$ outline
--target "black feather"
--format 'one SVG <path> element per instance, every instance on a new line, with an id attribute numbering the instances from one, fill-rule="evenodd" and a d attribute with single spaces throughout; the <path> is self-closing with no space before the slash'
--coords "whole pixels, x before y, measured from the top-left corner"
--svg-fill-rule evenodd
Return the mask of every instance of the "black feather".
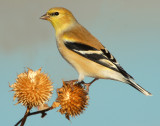
<path id="1" fill-rule="evenodd" d="M 113 70 L 119 72 L 124 76 L 127 78 L 132 78 L 133 80 L 133 77 L 128 74 L 117 62 L 115 58 L 113 57 L 109 51 L 107 53 L 105 49 L 101 49 L 102 53 L 99 54 L 95 52 L 96 53 L 89 54 L 85 53 L 87 54 L 80 53 L 79 51 L 101 51 L 99 50 L 98 50 L 95 48 L 88 45 L 78 43 L 72 42 L 65 42 L 65 46 L 72 51 L 73 51 L 82 56 L 87 58 L 88 59 L 93 61 L 106 67 L 108 67 Z M 106 59 L 113 63 L 116 67 L 116 68 L 113 67 L 101 61 L 101 59 Z"/>
<path id="2" fill-rule="evenodd" d="M 118 69 L 121 74 L 122 72 L 122 75 L 126 76 L 124 77 L 135 79 L 127 73 L 117 62 L 113 55 L 108 51 L 107 50 L 107 53 L 105 49 L 101 49 L 101 51 L 105 54 L 103 55 L 107 56 L 108 59 L 117 66 L 117 70 Z"/>
<path id="3" fill-rule="evenodd" d="M 117 62 L 115 58 L 113 57 L 109 51 L 107 53 L 105 49 L 101 49 L 101 51 L 105 54 L 103 55 L 107 56 L 107 58 L 111 61 L 115 63 Z"/>
<path id="4" fill-rule="evenodd" d="M 85 51 L 92 50 L 97 50 L 97 49 L 87 45 L 78 43 L 69 42 L 65 42 L 65 46 L 71 50 Z"/>

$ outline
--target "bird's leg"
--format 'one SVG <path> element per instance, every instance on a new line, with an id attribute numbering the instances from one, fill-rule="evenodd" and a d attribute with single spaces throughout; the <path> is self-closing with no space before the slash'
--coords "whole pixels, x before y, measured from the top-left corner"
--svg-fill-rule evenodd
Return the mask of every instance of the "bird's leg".
<path id="1" fill-rule="evenodd" d="M 90 83 L 83 83 L 86 88 L 86 91 L 89 92 L 89 86 L 94 82 L 99 79 L 97 78 L 93 79 Z"/>

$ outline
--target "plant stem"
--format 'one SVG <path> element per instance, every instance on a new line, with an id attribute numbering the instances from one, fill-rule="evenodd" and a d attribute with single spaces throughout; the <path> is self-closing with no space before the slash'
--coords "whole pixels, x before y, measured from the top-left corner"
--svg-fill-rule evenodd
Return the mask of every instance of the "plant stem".
<path id="1" fill-rule="evenodd" d="M 32 108 L 27 107 L 27 109 L 23 118 L 22 117 L 22 121 L 20 126 L 24 126 L 25 123 L 28 115 L 31 109 Z"/>
<path id="2" fill-rule="evenodd" d="M 15 126 L 18 126 L 19 124 L 20 122 L 21 124 L 21 126 L 24 126 L 24 124 L 28 116 L 39 114 L 42 114 L 41 118 L 42 117 L 43 118 L 46 114 L 46 112 L 53 109 L 52 105 L 51 107 L 48 108 L 43 110 L 30 113 L 30 109 L 28 112 L 27 110 L 23 118 L 16 123 Z M 21 122 L 22 122 L 23 123 L 21 123 Z"/>

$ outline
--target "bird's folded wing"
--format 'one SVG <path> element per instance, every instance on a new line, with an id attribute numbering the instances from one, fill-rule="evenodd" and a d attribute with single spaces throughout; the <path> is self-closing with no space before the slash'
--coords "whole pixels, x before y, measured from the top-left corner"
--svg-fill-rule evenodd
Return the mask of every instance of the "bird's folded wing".
<path id="1" fill-rule="evenodd" d="M 64 43 L 66 47 L 70 50 L 75 52 L 76 53 L 84 57 L 97 63 L 113 70 L 119 72 L 124 76 L 127 78 L 132 78 L 132 79 L 134 78 L 130 76 L 119 64 L 113 56 L 114 55 L 111 55 L 109 51 L 105 49 L 103 49 L 99 50 L 95 48 L 88 45 L 76 42 L 65 41 Z"/>

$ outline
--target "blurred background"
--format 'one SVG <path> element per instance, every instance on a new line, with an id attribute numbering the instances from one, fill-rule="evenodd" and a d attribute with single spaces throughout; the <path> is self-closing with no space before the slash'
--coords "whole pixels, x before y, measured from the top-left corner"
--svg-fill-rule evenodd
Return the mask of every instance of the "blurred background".
<path id="1" fill-rule="evenodd" d="M 123 83 L 109 80 L 97 80 L 90 88 L 89 97 L 90 95 L 89 105 L 86 111 L 78 117 L 71 119 L 71 122 L 66 119 L 64 115 L 62 115 L 55 110 L 49 111 L 47 116 L 41 120 L 40 115 L 32 116 L 27 119 L 26 126 L 49 126 L 54 125 L 65 126 L 69 125 L 76 126 L 95 126 L 99 125 L 104 126 L 160 126 L 160 79 L 159 75 L 160 67 L 160 16 L 160 0 L 86 0 L 34 0 L 30 1 L 26 0 L 0 0 L 0 74 L 1 78 L 0 91 L 0 97 L 1 101 L 0 110 L 0 125 L 12 126 L 24 115 L 26 108 L 19 104 L 15 106 L 16 101 L 13 101 L 13 92 L 10 92 L 9 83 L 12 84 L 16 81 L 17 75 L 27 70 L 27 67 L 36 70 L 42 67 L 42 71 L 48 74 L 54 83 L 54 89 L 58 88 L 62 86 L 62 79 L 66 80 L 77 79 L 78 75 L 74 69 L 61 57 L 56 47 L 55 32 L 53 28 L 49 22 L 39 19 L 46 11 L 52 7 L 64 7 L 70 10 L 81 24 L 86 27 L 89 31 L 99 39 L 102 43 L 116 58 L 126 71 L 134 77 L 137 83 L 153 94 L 152 98 L 143 95 L 131 87 Z M 49 103 L 49 106 L 55 100 L 56 94 L 54 90 L 53 96 Z M 92 78 L 86 78 L 85 81 L 89 82 Z"/>

